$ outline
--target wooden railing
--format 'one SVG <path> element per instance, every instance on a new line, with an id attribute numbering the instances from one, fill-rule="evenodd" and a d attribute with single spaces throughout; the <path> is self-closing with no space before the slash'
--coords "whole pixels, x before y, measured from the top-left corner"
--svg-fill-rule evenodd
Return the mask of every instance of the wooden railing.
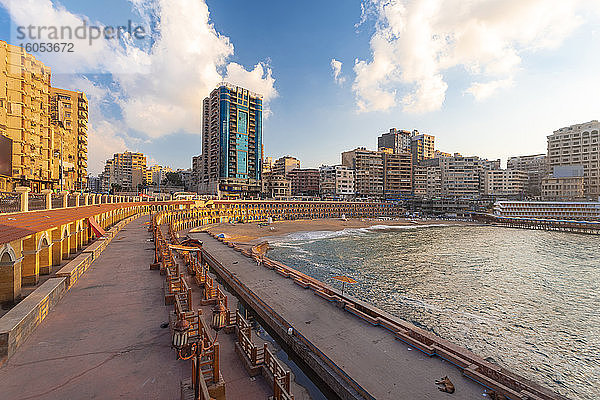
<path id="1" fill-rule="evenodd" d="M 251 337 L 251 326 L 241 315 L 238 310 L 236 311 L 235 320 L 238 342 L 239 346 L 250 361 L 253 366 L 261 366 L 270 372 L 273 377 L 273 383 L 274 399 L 281 400 L 293 400 L 294 396 L 291 393 L 291 375 L 290 371 L 286 371 L 284 368 L 269 349 L 265 342 L 261 348 L 253 343 Z"/>

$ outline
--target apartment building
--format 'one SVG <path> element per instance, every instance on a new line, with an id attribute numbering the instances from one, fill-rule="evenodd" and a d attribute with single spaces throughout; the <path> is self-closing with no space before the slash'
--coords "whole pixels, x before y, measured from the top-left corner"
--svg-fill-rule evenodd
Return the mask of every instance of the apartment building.
<path id="1" fill-rule="evenodd" d="M 0 190 L 10 191 L 19 186 L 26 186 L 37 192 L 46 189 L 83 190 L 87 187 L 87 99 L 83 93 L 54 88 L 51 85 L 51 69 L 19 47 L 0 41 Z"/>
<path id="2" fill-rule="evenodd" d="M 319 168 L 320 176 L 319 187 L 321 197 L 328 199 L 348 199 L 354 196 L 354 171 L 346 166 L 342 165 L 336 165 L 332 166 L 323 166 Z"/>
<path id="3" fill-rule="evenodd" d="M 247 198 L 258 197 L 261 190 L 261 182 L 263 150 L 262 143 L 262 96 L 252 92 L 247 89 L 222 82 L 203 102 L 202 151 L 200 186 L 200 193 Z"/>
<path id="4" fill-rule="evenodd" d="M 59 154 L 63 178 L 62 187 L 65 191 L 84 190 L 87 186 L 87 134 L 88 112 L 88 102 L 85 93 L 50 87 L 50 109 L 51 121 L 55 127 L 55 145 Z"/>
<path id="5" fill-rule="evenodd" d="M 384 199 L 402 199 L 412 194 L 412 154 L 409 152 L 392 153 L 391 151 L 383 151 Z"/>
<path id="6" fill-rule="evenodd" d="M 319 196 L 319 187 L 320 173 L 318 169 L 308 169 L 294 168 L 287 174 L 291 182 L 291 196 Z"/>
<path id="7" fill-rule="evenodd" d="M 414 131 L 411 140 L 411 150 L 413 162 L 416 164 L 426 159 L 434 158 L 435 154 L 435 137 L 431 135 L 423 134 L 419 134 L 418 131 Z"/>
<path id="8" fill-rule="evenodd" d="M 144 179 L 147 185 L 152 186 L 158 186 L 166 179 L 166 174 L 173 171 L 171 167 L 156 165 L 154 165 L 146 168 L 146 173 Z"/>
<path id="9" fill-rule="evenodd" d="M 265 157 L 263 161 L 262 168 L 263 175 L 265 173 L 273 172 L 272 171 L 274 165 L 274 162 L 273 157 Z"/>
<path id="10" fill-rule="evenodd" d="M 555 166 L 578 165 L 582 165 L 584 169 L 584 195 L 588 198 L 597 198 L 600 194 L 600 142 L 600 123 L 596 120 L 584 123 L 569 126 L 557 130 L 547 137 L 547 154 L 548 166 L 550 170 Z"/>
<path id="11" fill-rule="evenodd" d="M 354 188 L 356 196 L 362 198 L 375 198 L 379 199 L 383 198 L 384 192 L 384 174 L 383 153 L 375 151 L 368 150 L 364 148 L 359 148 L 342 153 L 342 165 L 354 170 L 354 180 L 355 178 Z"/>
<path id="12" fill-rule="evenodd" d="M 200 181 L 201 169 L 202 161 L 201 163 L 202 157 L 200 155 L 192 157 L 192 190 L 190 190 L 198 194 L 199 190 L 199 185 Z"/>
<path id="13" fill-rule="evenodd" d="M 438 165 L 430 165 L 426 167 L 426 185 L 425 190 L 427 198 L 440 197 L 442 194 L 442 172 L 440 167 L 438 163 Z"/>
<path id="14" fill-rule="evenodd" d="M 412 131 L 400 130 L 392 128 L 387 132 L 378 137 L 378 150 L 381 151 L 384 149 L 391 149 L 393 153 L 399 153 L 406 152 L 411 150 L 411 143 Z"/>
<path id="15" fill-rule="evenodd" d="M 552 174 L 542 179 L 541 186 L 541 194 L 543 200 L 556 201 L 564 201 L 581 200 L 585 199 L 584 190 L 584 169 L 583 165 L 567 165 L 565 166 L 554 166 L 552 170 Z"/>
<path id="16" fill-rule="evenodd" d="M 114 154 L 113 158 L 106 161 L 104 172 L 101 175 L 101 184 L 103 193 L 112 190 L 117 192 L 122 191 L 138 191 L 145 179 L 147 170 L 146 163 L 146 157 L 141 153 L 127 152 Z"/>
<path id="17" fill-rule="evenodd" d="M 279 200 L 287 199 L 291 197 L 291 180 L 282 175 L 274 174 L 266 174 L 262 181 L 262 191 L 264 195 L 268 198 Z"/>
<path id="18" fill-rule="evenodd" d="M 536 154 L 534 155 L 516 156 L 508 158 L 507 165 L 507 169 L 525 171 L 528 176 L 525 188 L 525 196 L 530 197 L 536 197 L 540 196 L 542 179 L 548 175 L 547 159 L 545 154 Z"/>
<path id="19" fill-rule="evenodd" d="M 59 159 L 55 154 L 55 131 L 50 119 L 50 105 L 51 69 L 19 47 L 0 40 L 0 190 L 9 191 L 18 186 L 27 186 L 37 192 L 47 188 L 55 188 L 59 180 Z"/>
<path id="20" fill-rule="evenodd" d="M 300 161 L 293 157 L 289 156 L 285 156 L 278 159 L 274 162 L 272 167 L 272 171 L 274 175 L 279 175 L 287 177 L 291 171 L 295 169 L 300 168 Z"/>
<path id="21" fill-rule="evenodd" d="M 452 196 L 468 198 L 474 198 L 479 196 L 481 192 L 481 173 L 483 169 L 482 163 L 479 157 L 475 156 L 467 157 L 463 156 L 448 157 L 438 158 L 441 175 L 441 194 L 444 196 Z"/>
<path id="22" fill-rule="evenodd" d="M 426 195 L 427 177 L 427 167 L 423 165 L 413 165 L 412 178 L 412 183 L 413 195 L 421 197 Z"/>
<path id="23" fill-rule="evenodd" d="M 528 175 L 525 171 L 510 169 L 505 170 L 487 170 L 483 171 L 483 177 L 482 194 L 486 196 L 502 197 L 515 199 L 519 199 L 523 197 Z"/>

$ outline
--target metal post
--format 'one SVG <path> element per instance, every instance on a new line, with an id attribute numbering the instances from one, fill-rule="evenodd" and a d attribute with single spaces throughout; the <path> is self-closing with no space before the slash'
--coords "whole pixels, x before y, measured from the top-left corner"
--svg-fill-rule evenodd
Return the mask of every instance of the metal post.
<path id="1" fill-rule="evenodd" d="M 201 355 L 204 351 L 203 340 L 199 339 L 200 344 L 200 348 L 199 349 L 197 344 L 196 353 L 195 379 L 194 392 L 195 393 L 194 400 L 196 400 L 199 398 L 200 380 L 199 382 L 200 376 L 200 361 Z"/>

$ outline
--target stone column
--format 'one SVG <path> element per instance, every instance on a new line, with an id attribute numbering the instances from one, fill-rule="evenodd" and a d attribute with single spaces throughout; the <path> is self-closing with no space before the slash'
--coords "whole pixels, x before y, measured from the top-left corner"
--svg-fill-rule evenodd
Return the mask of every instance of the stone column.
<path id="1" fill-rule="evenodd" d="M 64 191 L 60 192 L 60 194 L 62 197 L 62 208 L 67 208 L 68 206 L 68 198 L 69 192 L 67 191 Z"/>
<path id="2" fill-rule="evenodd" d="M 28 210 L 28 193 L 32 190 L 28 187 L 26 187 L 20 186 L 15 189 L 16 192 L 20 194 L 20 206 L 21 212 L 27 212 Z"/>
<path id="3" fill-rule="evenodd" d="M 36 285 L 39 281 L 39 257 L 37 247 L 38 234 L 35 234 L 27 239 L 23 240 L 23 247 L 22 254 L 23 252 L 22 271 L 21 270 L 22 278 L 22 285 Z"/>
<path id="4" fill-rule="evenodd" d="M 51 196 L 52 194 L 52 190 L 50 189 L 43 189 L 41 193 L 45 195 L 45 209 L 49 210 L 50 209 L 52 208 L 52 200 Z"/>
<path id="5" fill-rule="evenodd" d="M 84 194 L 83 197 L 83 205 L 87 206 L 87 205 L 91 204 L 89 203 L 90 199 L 90 195 L 88 194 Z"/>

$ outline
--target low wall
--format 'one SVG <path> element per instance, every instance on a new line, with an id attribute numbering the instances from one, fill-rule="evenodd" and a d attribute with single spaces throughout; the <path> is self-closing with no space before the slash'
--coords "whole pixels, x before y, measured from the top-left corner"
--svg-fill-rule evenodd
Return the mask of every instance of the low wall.
<path id="1" fill-rule="evenodd" d="M 46 317 L 48 313 L 58 302 L 68 290 L 66 278 L 50 278 L 0 319 L 0 366 L 13 355 L 16 350 L 27 338 L 33 331 Z"/>
<path id="2" fill-rule="evenodd" d="M 80 276 L 88 269 L 92 262 L 92 253 L 81 253 L 57 272 L 56 275 L 58 277 L 62 277 L 66 278 L 67 282 L 67 288 L 71 288 L 77 281 Z"/>

